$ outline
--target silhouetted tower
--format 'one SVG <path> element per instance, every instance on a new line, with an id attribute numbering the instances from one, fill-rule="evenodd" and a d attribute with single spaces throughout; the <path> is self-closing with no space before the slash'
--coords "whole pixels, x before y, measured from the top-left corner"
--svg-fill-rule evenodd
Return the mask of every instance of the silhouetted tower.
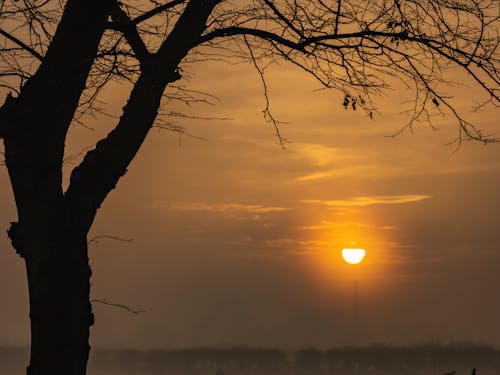
<path id="1" fill-rule="evenodd" d="M 356 323 L 358 323 L 359 317 L 359 284 L 358 280 L 354 280 L 353 285 L 352 306 L 352 310 L 353 318 Z"/>

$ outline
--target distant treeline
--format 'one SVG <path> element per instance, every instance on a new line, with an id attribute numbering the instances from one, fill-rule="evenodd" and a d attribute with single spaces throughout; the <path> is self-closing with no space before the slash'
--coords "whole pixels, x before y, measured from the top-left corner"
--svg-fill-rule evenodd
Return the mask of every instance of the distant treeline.
<path id="1" fill-rule="evenodd" d="M 423 345 L 407 347 L 394 347 L 382 345 L 375 345 L 368 347 L 345 347 L 326 350 L 320 350 L 313 348 L 305 349 L 294 352 L 294 362 L 296 367 L 310 369 L 333 368 L 350 368 L 354 367 L 365 368 L 372 368 L 378 370 L 385 370 L 406 368 L 415 369 L 439 367 L 452 369 L 457 368 L 496 368 L 500 369 L 500 351 L 488 346 L 466 346 L 462 345 L 444 346 L 433 346 Z"/>
<path id="2" fill-rule="evenodd" d="M 385 345 L 375 345 L 363 347 L 341 347 L 325 350 L 310 348 L 293 351 L 265 348 L 236 347 L 226 348 L 195 348 L 172 350 L 93 350 L 89 366 L 90 373 L 99 371 L 148 373 L 161 370 L 194 368 L 201 369 L 214 369 L 218 368 L 233 369 L 253 368 L 280 369 L 291 368 L 317 371 L 334 368 L 344 369 L 357 368 L 369 368 L 378 371 L 407 368 L 412 369 L 432 368 L 436 366 L 449 369 L 466 368 L 500 369 L 500 351 L 490 346 L 465 344 L 447 345 L 419 345 L 404 347 L 396 347 Z M 28 353 L 26 349 L 0 348 L 0 374 L 12 374 L 27 362 Z"/>

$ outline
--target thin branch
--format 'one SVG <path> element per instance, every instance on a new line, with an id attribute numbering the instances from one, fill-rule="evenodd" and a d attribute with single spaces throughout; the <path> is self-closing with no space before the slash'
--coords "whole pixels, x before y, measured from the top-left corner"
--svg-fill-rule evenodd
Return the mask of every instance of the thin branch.
<path id="1" fill-rule="evenodd" d="M 264 76 L 264 72 L 262 68 L 261 69 L 256 60 L 255 56 L 249 43 L 246 37 L 244 37 L 244 40 L 249 52 L 252 62 L 260 77 L 263 86 L 265 102 L 265 107 L 263 111 L 264 117 L 266 121 L 271 122 L 275 130 L 280 146 L 284 149 L 286 149 L 285 144 L 287 141 L 282 136 L 280 132 L 279 125 L 281 122 L 275 119 L 270 109 L 270 102 L 268 92 L 267 84 Z"/>
<path id="2" fill-rule="evenodd" d="M 133 314 L 138 315 L 142 313 L 146 313 L 148 311 L 146 310 L 137 310 L 133 309 L 126 305 L 122 304 L 113 303 L 109 302 L 105 299 L 93 299 L 89 301 L 91 302 L 89 303 L 99 303 L 107 306 L 116 307 Z"/>
<path id="3" fill-rule="evenodd" d="M 155 8 L 137 17 L 130 21 L 132 25 L 136 25 L 156 15 L 180 4 L 186 2 L 186 0 L 173 0 L 161 6 Z"/>
<path id="4" fill-rule="evenodd" d="M 11 34 L 0 28 L 0 34 L 4 36 L 11 41 L 18 45 L 22 48 L 28 52 L 40 61 L 44 60 L 43 59 L 43 56 L 35 50 L 28 45 L 17 38 Z"/>
<path id="5" fill-rule="evenodd" d="M 336 0 L 338 1 L 336 17 L 335 16 L 335 20 L 334 35 L 337 35 L 338 33 L 339 20 L 340 16 L 341 4 L 341 0 Z"/>
<path id="6" fill-rule="evenodd" d="M 288 27 L 296 33 L 299 37 L 303 37 L 303 33 L 299 29 L 295 27 L 293 23 L 284 16 L 277 8 L 272 1 L 268 0 L 264 0 L 264 3 L 276 14 L 279 19 L 285 23 L 287 27 Z"/>
<path id="7" fill-rule="evenodd" d="M 119 241 L 124 242 L 133 243 L 135 239 L 131 238 L 124 238 L 116 236 L 110 235 L 99 235 L 91 238 L 87 243 L 89 245 L 93 243 L 99 243 L 99 240 L 104 239 L 110 239 Z"/>

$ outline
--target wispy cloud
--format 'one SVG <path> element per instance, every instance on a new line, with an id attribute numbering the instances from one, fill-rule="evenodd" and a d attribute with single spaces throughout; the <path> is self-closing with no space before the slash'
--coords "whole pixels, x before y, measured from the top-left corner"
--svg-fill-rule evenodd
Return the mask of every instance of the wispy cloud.
<path id="1" fill-rule="evenodd" d="M 196 211 L 220 213 L 234 213 L 241 212 L 255 214 L 262 214 L 274 212 L 280 212 L 289 210 L 290 209 L 285 207 L 269 206 L 252 204 L 230 203 L 209 203 L 193 202 L 189 203 L 175 202 L 167 202 L 157 205 L 167 209 L 181 211 Z"/>
<path id="2" fill-rule="evenodd" d="M 330 172 L 318 172 L 310 174 L 301 176 L 300 176 L 295 179 L 298 181 L 306 181 L 322 179 L 332 177 L 334 176 L 334 174 Z"/>
<path id="3" fill-rule="evenodd" d="M 337 163 L 341 161 L 350 159 L 350 157 L 346 154 L 345 150 L 339 148 L 331 147 L 320 144 L 299 143 L 295 149 L 301 156 L 309 160 L 311 164 L 321 167 L 331 166 L 333 163 Z"/>
<path id="4" fill-rule="evenodd" d="M 348 222 L 340 222 L 326 221 L 325 220 L 317 224 L 297 227 L 297 229 L 302 230 L 323 230 L 327 229 L 336 230 L 341 230 L 353 228 L 372 229 L 376 228 L 382 230 L 391 230 L 397 227 L 388 225 L 384 226 L 380 226 L 362 223 Z"/>
<path id="5" fill-rule="evenodd" d="M 322 169 L 318 171 L 301 175 L 295 178 L 296 181 L 303 182 L 343 177 L 352 177 L 356 178 L 377 176 L 378 178 L 383 177 L 390 177 L 407 175 L 409 172 L 398 166 L 394 167 L 384 167 L 383 173 L 381 170 L 380 165 L 373 161 L 369 161 L 369 162 L 351 159 L 339 165 L 332 169 Z"/>
<path id="6" fill-rule="evenodd" d="M 409 195 L 402 195 L 380 196 L 366 196 L 354 197 L 349 199 L 333 200 L 301 200 L 301 203 L 312 204 L 318 204 L 335 207 L 361 207 L 375 205 L 401 204 L 422 201 L 431 198 L 431 195 L 415 194 L 411 194 Z"/>

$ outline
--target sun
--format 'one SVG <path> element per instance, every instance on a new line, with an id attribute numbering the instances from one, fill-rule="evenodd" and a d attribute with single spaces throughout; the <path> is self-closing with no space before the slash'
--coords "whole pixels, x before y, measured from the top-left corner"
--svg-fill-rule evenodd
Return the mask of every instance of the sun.
<path id="1" fill-rule="evenodd" d="M 362 262 L 366 254 L 366 253 L 365 249 L 357 248 L 345 248 L 343 249 L 342 250 L 342 256 L 345 261 L 350 264 L 358 264 Z"/>

